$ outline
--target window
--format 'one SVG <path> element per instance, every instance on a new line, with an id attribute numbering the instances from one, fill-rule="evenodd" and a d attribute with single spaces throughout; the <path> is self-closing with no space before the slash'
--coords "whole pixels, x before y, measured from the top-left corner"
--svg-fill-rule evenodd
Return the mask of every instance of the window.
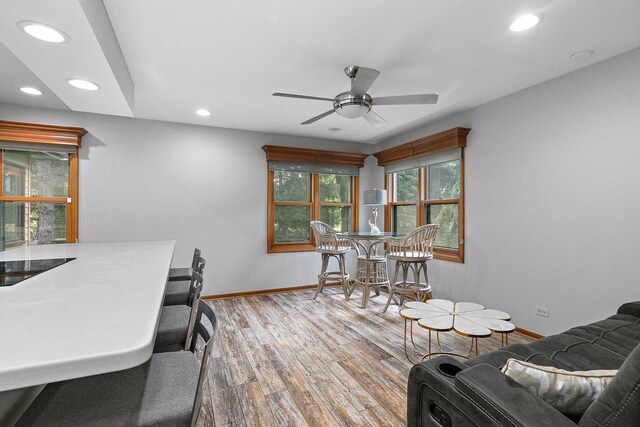
<path id="1" fill-rule="evenodd" d="M 327 223 L 339 232 L 356 231 L 358 219 L 358 168 L 362 166 L 366 155 L 272 146 L 266 146 L 262 148 L 267 154 L 268 165 L 267 184 L 268 188 L 267 237 L 267 252 L 290 252 L 315 250 L 310 224 L 311 220 L 319 220 Z M 324 162 L 329 156 L 335 164 Z"/>
<path id="2" fill-rule="evenodd" d="M 406 234 L 422 224 L 440 224 L 435 243 L 434 256 L 438 259 L 459 262 L 464 261 L 464 164 L 463 149 L 466 145 L 466 139 L 469 129 L 457 128 L 448 131 L 377 153 L 378 163 L 385 166 L 386 178 L 385 184 L 388 191 L 388 204 L 385 210 L 385 230 Z"/>
<path id="3" fill-rule="evenodd" d="M 354 209 L 352 196 L 354 187 L 354 177 L 345 175 L 327 174 L 317 174 L 319 198 L 320 220 L 330 225 L 338 232 L 348 232 L 356 229 L 357 218 L 353 218 Z"/>
<path id="4" fill-rule="evenodd" d="M 390 176 L 391 182 L 388 188 L 390 191 L 390 201 L 392 221 L 391 231 L 405 235 L 416 228 L 418 220 L 416 210 L 418 201 L 419 187 L 419 169 L 411 169 L 395 173 Z"/>
<path id="5" fill-rule="evenodd" d="M 77 150 L 81 136 L 85 133 L 83 129 L 9 122 L 0 122 L 0 238 L 0 250 L 18 246 L 75 242 L 77 238 L 77 173 L 78 163 Z"/>
<path id="6" fill-rule="evenodd" d="M 460 232 L 461 203 L 460 199 L 461 191 L 461 160 L 426 166 L 425 181 L 425 199 L 421 202 L 423 206 L 425 224 L 439 224 L 440 227 L 436 236 L 435 246 L 444 249 L 459 250 L 461 230 Z"/>

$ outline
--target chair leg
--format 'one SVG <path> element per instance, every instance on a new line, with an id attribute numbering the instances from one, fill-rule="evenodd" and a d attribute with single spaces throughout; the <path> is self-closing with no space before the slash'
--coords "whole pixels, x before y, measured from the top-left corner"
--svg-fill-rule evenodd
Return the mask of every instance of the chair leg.
<path id="1" fill-rule="evenodd" d="M 344 254 L 340 254 L 338 258 L 339 264 L 339 269 L 341 276 L 341 281 L 344 295 L 346 300 L 348 301 L 350 296 L 348 281 L 345 274 L 346 270 L 345 265 L 345 258 Z"/>
<path id="2" fill-rule="evenodd" d="M 414 277 L 414 281 L 416 288 L 416 301 L 421 302 L 422 302 L 422 294 L 420 291 L 420 265 L 416 265 L 413 267 Z"/>
<path id="3" fill-rule="evenodd" d="M 406 289 L 407 285 L 408 271 L 410 266 L 409 263 L 403 263 L 402 268 L 402 287 Z M 400 303 L 399 304 L 400 306 L 404 304 L 405 296 L 404 292 L 403 294 L 402 292 L 400 299 Z"/>
<path id="4" fill-rule="evenodd" d="M 425 262 L 422 264 L 422 268 L 424 272 L 426 287 L 430 289 L 430 285 L 428 275 L 428 266 L 427 262 Z"/>
<path id="5" fill-rule="evenodd" d="M 395 287 L 397 282 L 397 278 L 400 267 L 400 262 L 396 261 L 394 271 L 393 278 L 390 282 L 390 284 L 388 288 L 389 292 L 389 297 L 385 306 L 382 312 L 386 312 L 392 300 L 393 300 Z"/>
<path id="6" fill-rule="evenodd" d="M 362 308 L 366 308 L 367 307 L 370 291 L 370 287 L 368 283 L 365 283 L 365 285 L 363 287 L 362 303 L 361 306 Z"/>
<path id="7" fill-rule="evenodd" d="M 382 313 L 385 313 L 387 310 L 393 298 L 394 294 L 394 288 L 392 284 L 389 288 L 389 296 L 386 304 L 383 310 L 382 309 Z"/>
<path id="8" fill-rule="evenodd" d="M 318 286 L 316 290 L 315 294 L 313 298 L 314 300 L 317 298 L 318 294 L 322 292 L 323 289 L 325 284 L 326 278 L 325 276 L 328 264 L 328 258 L 329 258 L 326 254 L 322 254 L 322 265 L 320 274 L 318 276 Z"/>
<path id="9" fill-rule="evenodd" d="M 399 272 L 401 267 L 402 267 L 402 263 L 397 261 L 396 263 L 396 267 L 394 271 L 393 281 L 391 282 L 391 286 L 393 290 L 397 289 L 397 285 L 400 286 L 402 285 L 397 282 Z M 399 305 L 400 304 L 399 299 L 396 300 L 395 296 L 394 294 L 393 302 Z"/>

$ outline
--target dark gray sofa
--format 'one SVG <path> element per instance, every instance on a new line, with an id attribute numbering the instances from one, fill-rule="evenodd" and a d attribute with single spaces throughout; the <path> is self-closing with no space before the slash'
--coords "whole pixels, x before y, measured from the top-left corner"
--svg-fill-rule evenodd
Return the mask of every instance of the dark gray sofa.
<path id="1" fill-rule="evenodd" d="M 462 362 L 452 357 L 442 356 L 415 365 L 410 372 L 408 383 L 407 418 L 409 426 L 585 426 L 640 426 L 640 301 L 622 305 L 614 316 L 585 326 L 576 327 L 557 335 L 546 337 L 526 345 L 515 344 Z M 600 397 L 594 402 L 580 419 L 572 419 L 559 412 L 503 374 L 500 370 L 509 358 L 524 360 L 540 365 L 546 365 L 568 370 L 620 369 L 618 373 Z"/>

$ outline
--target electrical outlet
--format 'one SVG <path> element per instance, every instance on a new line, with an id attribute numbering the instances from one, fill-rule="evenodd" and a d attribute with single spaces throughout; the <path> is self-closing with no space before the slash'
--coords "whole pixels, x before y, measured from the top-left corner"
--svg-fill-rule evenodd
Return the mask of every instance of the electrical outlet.
<path id="1" fill-rule="evenodd" d="M 536 311 L 536 315 L 538 315 L 544 317 L 549 317 L 549 308 L 537 306 L 535 307 Z"/>

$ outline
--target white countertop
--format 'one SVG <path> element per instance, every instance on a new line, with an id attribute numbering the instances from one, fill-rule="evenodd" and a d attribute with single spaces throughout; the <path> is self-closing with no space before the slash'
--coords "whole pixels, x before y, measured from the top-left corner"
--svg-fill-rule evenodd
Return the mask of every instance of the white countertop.
<path id="1" fill-rule="evenodd" d="M 150 242 L 88 243 L 35 246 L 0 252 L 0 261 L 59 258 L 77 258 L 69 262 L 9 287 L 0 287 L 0 391 L 14 389 L 130 368 L 145 362 L 151 356 L 167 279 L 175 245 L 175 241 L 148 241 Z"/>

